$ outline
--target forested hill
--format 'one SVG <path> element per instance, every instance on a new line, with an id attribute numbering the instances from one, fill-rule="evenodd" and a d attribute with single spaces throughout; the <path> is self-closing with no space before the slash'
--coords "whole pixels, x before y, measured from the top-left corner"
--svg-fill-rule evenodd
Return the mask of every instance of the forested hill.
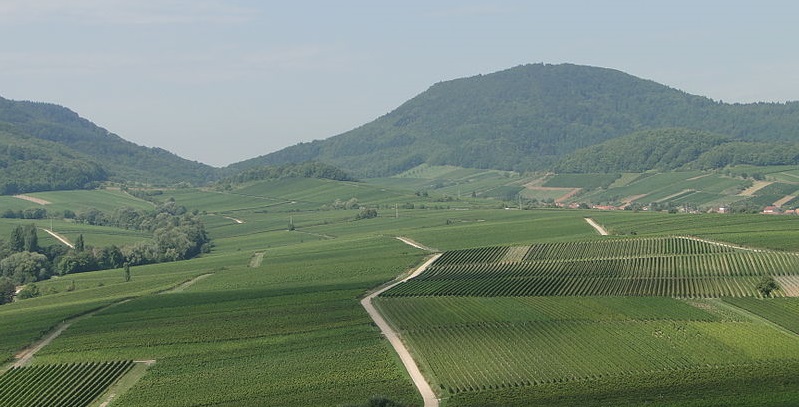
<path id="1" fill-rule="evenodd" d="M 358 176 L 380 176 L 393 174 L 423 163 L 512 170 L 547 170 L 569 153 L 641 130 L 663 128 L 679 128 L 706 131 L 745 141 L 796 141 L 799 136 L 799 103 L 726 104 L 690 94 L 647 80 L 640 79 L 616 70 L 567 64 L 559 65 L 534 64 L 521 66 L 495 73 L 439 83 L 373 122 L 329 139 L 299 144 L 277 152 L 232 165 L 228 170 L 238 170 L 265 164 L 297 163 L 312 160 L 333 164 Z"/>
<path id="2" fill-rule="evenodd" d="M 81 188 L 93 182 L 109 179 L 153 183 L 204 182 L 214 177 L 215 169 L 207 165 L 183 159 L 163 149 L 139 146 L 101 128 L 67 108 L 52 104 L 9 100 L 0 97 L 0 166 L 3 170 L 0 180 L 0 193 L 30 192 L 40 190 Z"/>

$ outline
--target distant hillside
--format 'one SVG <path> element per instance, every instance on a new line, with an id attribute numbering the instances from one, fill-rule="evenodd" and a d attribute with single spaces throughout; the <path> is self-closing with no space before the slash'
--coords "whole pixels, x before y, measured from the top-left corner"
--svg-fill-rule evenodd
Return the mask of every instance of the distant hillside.
<path id="1" fill-rule="evenodd" d="M 580 149 L 566 156 L 553 167 L 556 172 L 567 173 L 591 173 L 642 172 L 650 170 L 666 171 L 680 169 L 716 169 L 731 165 L 748 165 L 763 166 L 799 164 L 799 143 L 781 142 L 746 142 L 736 141 L 724 136 L 701 131 L 684 129 L 656 129 L 642 131 L 609 140 L 600 144 Z"/>
<path id="2" fill-rule="evenodd" d="M 78 178 L 85 177 L 88 182 L 108 179 L 172 184 L 180 182 L 203 183 L 214 177 L 215 169 L 207 165 L 183 159 L 163 149 L 139 146 L 101 128 L 65 107 L 46 103 L 15 101 L 0 98 L 0 130 L 4 134 L 0 141 L 0 148 L 13 146 L 35 152 L 37 164 L 18 154 L 11 162 L 6 158 L 6 164 L 13 162 L 14 167 L 26 178 L 22 192 L 34 190 L 71 188 L 76 182 L 62 182 L 60 172 L 55 171 L 48 177 L 45 170 L 34 172 L 33 167 L 40 168 L 41 163 L 54 163 L 64 159 L 74 159 L 85 164 L 64 175 L 69 177 L 74 172 Z"/>
<path id="3" fill-rule="evenodd" d="M 82 189 L 92 187 L 97 183 L 108 179 L 108 173 L 102 166 L 87 156 L 64 148 L 58 144 L 25 136 L 15 132 L 7 126 L 0 125 L 0 174 L 0 195 L 7 195 L 21 193 L 51 190 Z"/>
<path id="4" fill-rule="evenodd" d="M 568 153 L 641 130 L 663 128 L 683 128 L 710 132 L 745 141 L 796 141 L 799 136 L 799 103 L 726 104 L 690 94 L 610 69 L 565 64 L 553 65 L 536 64 L 521 66 L 495 73 L 439 83 L 373 122 L 329 139 L 298 144 L 280 151 L 232 165 L 228 170 L 233 171 L 261 165 L 319 161 L 338 166 L 358 176 L 382 176 L 398 173 L 423 163 L 509 170 L 535 170 L 548 169 Z"/>

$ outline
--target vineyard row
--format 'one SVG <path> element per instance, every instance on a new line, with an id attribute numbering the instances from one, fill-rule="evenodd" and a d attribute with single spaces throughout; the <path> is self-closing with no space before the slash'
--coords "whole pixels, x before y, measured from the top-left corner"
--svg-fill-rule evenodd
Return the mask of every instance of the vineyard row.
<path id="1" fill-rule="evenodd" d="M 133 361 L 117 361 L 115 362 L 80 363 L 49 365 L 15 368 L 0 376 L 0 405 L 7 407 L 40 406 L 59 407 L 78 407 L 88 405 L 133 366 Z"/>

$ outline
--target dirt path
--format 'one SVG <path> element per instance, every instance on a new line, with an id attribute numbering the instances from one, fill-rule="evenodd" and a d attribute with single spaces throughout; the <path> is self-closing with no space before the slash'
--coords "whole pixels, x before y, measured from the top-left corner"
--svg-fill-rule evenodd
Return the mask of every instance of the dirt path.
<path id="1" fill-rule="evenodd" d="M 774 183 L 771 181 L 754 181 L 752 186 L 749 188 L 739 193 L 738 196 L 751 196 L 758 191 L 763 188 Z"/>
<path id="2" fill-rule="evenodd" d="M 685 195 L 689 193 L 696 192 L 695 190 L 691 189 L 684 189 L 679 192 L 672 194 L 660 199 L 655 201 L 655 202 L 659 203 L 667 201 L 680 196 Z"/>
<path id="3" fill-rule="evenodd" d="M 262 263 L 265 253 L 266 252 L 255 252 L 250 260 L 248 267 L 251 268 L 259 268 Z"/>
<path id="4" fill-rule="evenodd" d="M 554 191 L 563 193 L 559 197 L 554 200 L 557 203 L 562 203 L 582 191 L 582 188 L 553 187 L 546 187 L 533 185 L 533 183 L 529 183 L 523 186 L 528 190 L 535 191 L 545 191 L 550 192 Z"/>
<path id="5" fill-rule="evenodd" d="M 424 401 L 424 407 L 439 407 L 439 401 L 429 384 L 422 374 L 407 348 L 401 339 L 399 334 L 391 328 L 387 322 L 372 304 L 372 299 L 387 290 L 418 275 L 426 269 L 431 264 L 442 255 L 439 253 L 431 257 L 406 278 L 391 284 L 365 297 L 361 302 L 362 305 L 387 339 L 400 357 L 405 367 L 422 396 Z M 401 240 L 412 246 L 422 248 L 418 244 L 408 239 L 397 237 Z"/>
<path id="6" fill-rule="evenodd" d="M 712 173 L 707 173 L 709 174 L 703 174 L 693 177 L 686 179 L 686 181 L 692 181 L 700 179 L 712 175 Z"/>
<path id="7" fill-rule="evenodd" d="M 758 249 L 747 247 L 730 244 L 701 238 L 693 236 L 678 236 L 683 238 L 706 243 L 718 246 L 736 249 L 749 251 L 756 252 L 763 252 L 768 251 L 763 249 Z"/>
<path id="8" fill-rule="evenodd" d="M 572 189 L 567 193 L 555 199 L 555 203 L 563 203 L 569 199 L 573 197 L 582 191 L 582 188 L 576 188 Z"/>
<path id="9" fill-rule="evenodd" d="M 242 220 L 228 216 L 222 216 L 225 218 L 231 220 L 236 223 L 238 224 L 242 224 L 246 223 Z"/>
<path id="10" fill-rule="evenodd" d="M 425 246 L 411 239 L 404 237 L 399 236 L 395 238 L 409 245 L 422 250 L 433 252 L 437 252 L 438 250 Z"/>
<path id="11" fill-rule="evenodd" d="M 74 249 L 74 245 L 68 240 L 63 236 L 51 230 L 44 228 L 39 228 L 44 231 L 65 245 L 69 247 Z"/>
<path id="12" fill-rule="evenodd" d="M 622 203 L 625 205 L 628 205 L 634 202 L 647 196 L 649 194 L 637 194 L 639 195 L 634 195 L 626 197 L 627 198 L 622 199 Z"/>
<path id="13" fill-rule="evenodd" d="M 585 218 L 586 222 L 594 228 L 600 235 L 605 236 L 609 235 L 609 234 L 606 229 L 605 229 L 591 218 Z"/>
<path id="14" fill-rule="evenodd" d="M 179 285 L 171 289 L 163 291 L 158 294 L 167 294 L 178 293 L 183 291 L 189 287 L 197 282 L 214 274 L 215 273 L 206 273 L 193 278 L 193 279 L 186 281 Z"/>
<path id="15" fill-rule="evenodd" d="M 785 204 L 791 201 L 797 197 L 793 195 L 787 195 L 777 201 L 776 201 L 772 204 L 777 207 L 781 207 Z"/>
<path id="16" fill-rule="evenodd" d="M 12 197 L 25 200 L 42 205 L 47 205 L 52 203 L 48 201 L 43 199 L 30 196 L 26 195 L 15 195 Z"/>
<path id="17" fill-rule="evenodd" d="M 721 308 L 729 310 L 748 319 L 755 320 L 775 329 L 792 338 L 796 338 L 799 334 L 796 333 L 766 318 L 747 310 L 726 302 L 719 298 L 711 299 L 708 300 Z"/>
<path id="18" fill-rule="evenodd" d="M 87 318 L 99 312 L 120 304 L 130 301 L 130 299 L 125 299 L 94 310 L 84 314 L 70 318 L 65 320 L 42 338 L 29 347 L 23 350 L 15 355 L 15 361 L 0 371 L 0 373 L 4 372 L 11 368 L 23 367 L 29 365 L 34 355 L 43 348 L 48 345 L 75 322 L 81 319 Z"/>
<path id="19" fill-rule="evenodd" d="M 123 394 L 135 385 L 145 374 L 148 368 L 155 364 L 157 360 L 135 360 L 134 365 L 130 370 L 107 389 L 106 392 L 96 399 L 93 403 L 88 406 L 93 407 L 108 407 L 111 403 L 119 394 Z"/>

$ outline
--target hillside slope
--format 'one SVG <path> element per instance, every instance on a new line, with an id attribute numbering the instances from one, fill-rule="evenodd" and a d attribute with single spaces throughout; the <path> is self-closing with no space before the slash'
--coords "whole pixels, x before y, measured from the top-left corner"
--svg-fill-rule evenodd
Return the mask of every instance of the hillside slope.
<path id="1" fill-rule="evenodd" d="M 151 183 L 175 183 L 179 182 L 202 183 L 214 177 L 215 169 L 204 164 L 187 160 L 160 148 L 150 148 L 137 145 L 122 138 L 98 126 L 68 109 L 54 104 L 9 100 L 0 98 L 0 128 L 4 133 L 4 141 L 36 152 L 40 159 L 53 161 L 50 153 L 54 150 L 61 154 L 77 157 L 101 168 L 106 176 L 92 177 L 93 181 L 107 178 L 123 181 L 139 181 Z M 46 184 L 32 176 L 31 182 L 41 186 Z M 18 160 L 19 165 L 32 166 L 24 160 Z"/>
<path id="2" fill-rule="evenodd" d="M 726 104 L 677 90 L 615 70 L 566 64 L 560 65 L 533 64 L 521 66 L 494 73 L 438 83 L 391 112 L 365 125 L 329 139 L 300 144 L 230 166 L 228 172 L 260 165 L 317 160 L 338 166 L 359 176 L 381 176 L 395 174 L 423 163 L 512 170 L 534 170 L 547 169 L 565 154 L 640 130 L 677 127 L 711 132 L 742 140 L 794 140 L 799 132 L 799 103 Z"/>

